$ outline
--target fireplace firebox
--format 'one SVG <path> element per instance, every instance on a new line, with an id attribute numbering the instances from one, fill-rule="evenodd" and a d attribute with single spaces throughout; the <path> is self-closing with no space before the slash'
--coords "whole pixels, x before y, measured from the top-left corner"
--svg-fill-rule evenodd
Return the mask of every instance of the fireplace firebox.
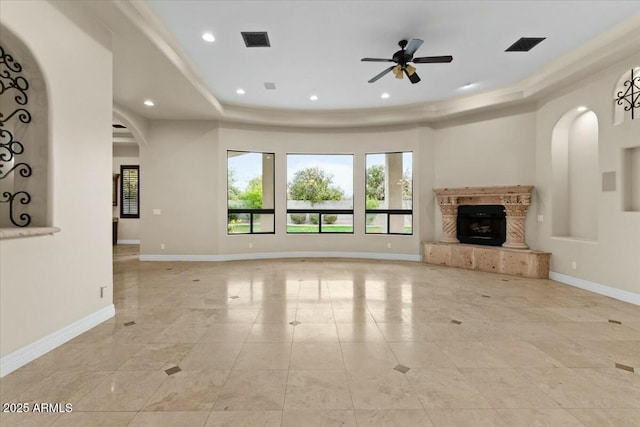
<path id="1" fill-rule="evenodd" d="M 464 243 L 494 246 L 501 246 L 506 240 L 506 220 L 505 207 L 501 205 L 460 205 L 457 211 L 457 237 L 460 242 Z"/>

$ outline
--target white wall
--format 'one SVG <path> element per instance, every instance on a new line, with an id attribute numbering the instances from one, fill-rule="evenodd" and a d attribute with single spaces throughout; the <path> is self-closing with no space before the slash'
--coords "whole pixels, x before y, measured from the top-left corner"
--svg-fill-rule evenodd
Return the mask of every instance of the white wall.
<path id="1" fill-rule="evenodd" d="M 21 238 L 0 241 L 0 355 L 4 357 L 99 310 L 112 307 L 111 219 L 109 205 L 111 201 L 111 180 L 112 54 L 101 32 L 89 36 L 48 2 L 25 2 L 3 1 L 0 5 L 0 21 L 29 47 L 40 65 L 49 93 L 51 166 L 50 175 L 52 224 L 63 230 L 52 236 Z M 107 286 L 104 298 L 100 298 L 100 286 Z"/>
<path id="2" fill-rule="evenodd" d="M 134 218 L 120 218 L 120 209 L 121 175 L 118 179 L 118 206 L 112 206 L 112 216 L 119 218 L 118 227 L 118 241 L 126 241 L 132 243 L 140 240 L 140 233 L 139 229 L 140 219 Z M 120 174 L 120 166 L 125 165 L 139 165 L 139 150 L 137 145 L 131 145 L 127 146 L 114 146 L 113 153 L 113 173 Z M 142 187 L 142 180 L 140 180 L 140 194 L 142 195 L 144 191 Z"/>

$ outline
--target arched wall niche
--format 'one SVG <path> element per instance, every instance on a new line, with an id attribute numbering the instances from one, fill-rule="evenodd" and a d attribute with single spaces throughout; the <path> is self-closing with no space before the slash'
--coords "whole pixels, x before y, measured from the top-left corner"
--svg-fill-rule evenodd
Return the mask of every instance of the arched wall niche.
<path id="1" fill-rule="evenodd" d="M 631 70 L 625 71 L 620 77 L 614 86 L 613 95 L 613 125 L 619 125 L 626 121 L 630 121 L 632 118 L 632 114 L 631 109 L 625 110 L 625 107 L 629 107 L 630 105 L 627 101 L 618 102 L 620 95 L 626 95 L 627 99 L 631 100 L 632 99 L 637 100 L 640 93 L 640 66 L 632 68 L 634 78 L 631 82 Z M 640 108 L 635 108 L 635 119 L 640 120 Z M 635 85 L 632 89 L 629 85 Z M 633 97 L 631 91 L 633 88 L 633 95 Z"/>
<path id="2" fill-rule="evenodd" d="M 564 237 L 594 241 L 598 239 L 598 202 L 600 190 L 599 182 L 598 147 L 598 119 L 594 112 L 585 107 L 577 107 L 565 113 L 554 127 L 552 134 L 552 231 L 553 237 Z"/>
<path id="3" fill-rule="evenodd" d="M 0 217 L 0 228 L 37 227 L 52 226 L 51 175 L 48 95 L 45 79 L 40 66 L 28 47 L 5 26 L 0 25 L 0 46 L 2 50 L 2 60 L 0 60 L 0 110 L 2 114 L 0 130 Z"/>

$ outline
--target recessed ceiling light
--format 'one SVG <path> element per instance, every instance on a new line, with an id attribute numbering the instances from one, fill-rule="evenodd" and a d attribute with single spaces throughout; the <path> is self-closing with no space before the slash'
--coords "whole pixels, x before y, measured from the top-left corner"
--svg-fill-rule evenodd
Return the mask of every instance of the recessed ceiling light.
<path id="1" fill-rule="evenodd" d="M 148 99 L 144 101 L 144 105 L 148 107 L 153 107 L 155 104 L 152 100 Z"/>
<path id="2" fill-rule="evenodd" d="M 385 99 L 389 98 L 390 94 L 389 96 L 389 93 L 385 93 L 387 92 L 381 94 L 381 98 Z"/>
<path id="3" fill-rule="evenodd" d="M 583 112 L 587 111 L 587 107 L 583 106 L 579 106 L 578 108 L 577 106 L 577 111 L 579 112 Z"/>
<path id="4" fill-rule="evenodd" d="M 204 41 L 209 42 L 214 42 L 215 40 L 215 38 L 213 34 L 208 32 L 204 33 L 203 32 L 202 38 Z"/>
<path id="5" fill-rule="evenodd" d="M 310 100 L 315 101 L 319 100 L 318 99 L 318 96 L 314 95 L 311 95 L 310 98 Z"/>
<path id="6" fill-rule="evenodd" d="M 475 83 L 466 83 L 468 84 L 464 84 L 461 88 L 462 89 L 469 89 L 475 86 L 477 84 Z"/>
<path id="7" fill-rule="evenodd" d="M 244 95 L 245 93 L 246 92 L 242 89 L 240 88 L 236 90 L 236 93 L 240 95 Z"/>

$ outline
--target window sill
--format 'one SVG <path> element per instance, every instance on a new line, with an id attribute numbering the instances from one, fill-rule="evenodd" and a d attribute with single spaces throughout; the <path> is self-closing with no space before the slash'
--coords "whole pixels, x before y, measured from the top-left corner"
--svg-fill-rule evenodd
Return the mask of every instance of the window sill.
<path id="1" fill-rule="evenodd" d="M 30 237 L 44 235 L 52 235 L 61 231 L 60 227 L 31 227 L 29 228 L 0 228 L 0 240 L 18 238 Z"/>

